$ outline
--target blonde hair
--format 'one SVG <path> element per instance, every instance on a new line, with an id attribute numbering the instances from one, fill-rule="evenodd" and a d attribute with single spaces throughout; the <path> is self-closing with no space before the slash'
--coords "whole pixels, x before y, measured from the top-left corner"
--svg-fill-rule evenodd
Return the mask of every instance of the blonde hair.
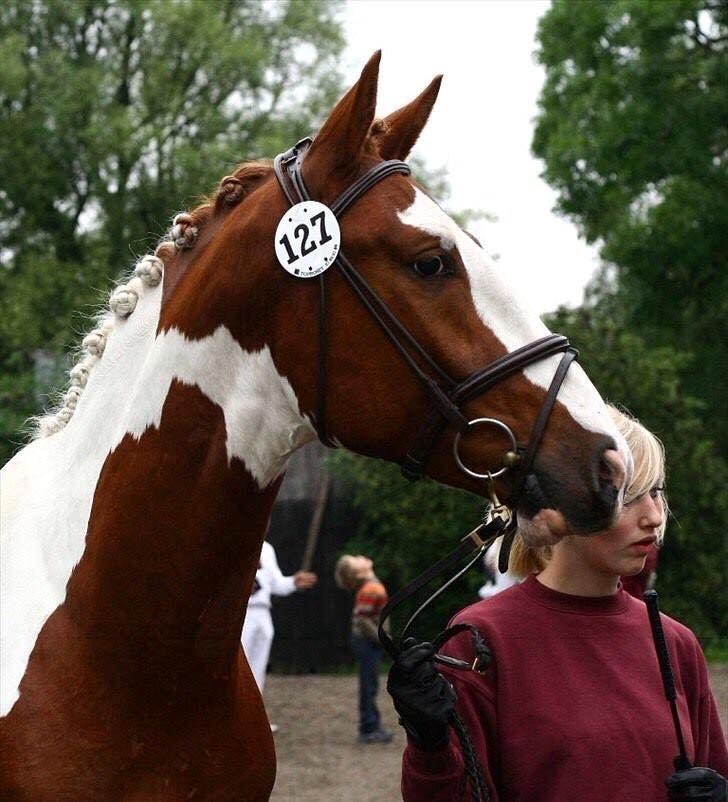
<path id="1" fill-rule="evenodd" d="M 625 492 L 625 504 L 635 500 L 656 487 L 664 484 L 665 470 L 665 453 L 663 445 L 659 439 L 627 411 L 608 404 L 607 409 L 620 434 L 624 437 L 634 461 L 634 470 L 630 483 Z M 523 577 L 543 570 L 551 557 L 552 551 L 550 546 L 538 547 L 527 546 L 517 532 L 512 547 L 509 562 L 509 571 L 518 576 Z M 664 510 L 662 523 L 656 532 L 658 545 L 663 542 L 666 525 L 668 508 L 664 492 L 659 496 Z"/>
<path id="2" fill-rule="evenodd" d="M 337 561 L 334 572 L 334 579 L 338 587 L 348 590 L 353 589 L 358 583 L 358 576 L 352 564 L 353 555 L 348 554 L 344 554 Z"/>

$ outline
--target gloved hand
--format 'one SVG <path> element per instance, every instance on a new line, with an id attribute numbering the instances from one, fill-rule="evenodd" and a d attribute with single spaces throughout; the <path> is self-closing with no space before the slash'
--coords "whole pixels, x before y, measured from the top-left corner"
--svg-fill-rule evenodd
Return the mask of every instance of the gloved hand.
<path id="1" fill-rule="evenodd" d="M 665 781 L 668 791 L 669 802 L 728 802 L 728 781 L 722 775 L 710 768 L 698 767 L 693 768 L 675 773 Z"/>
<path id="2" fill-rule="evenodd" d="M 455 707 L 456 695 L 452 685 L 436 670 L 433 659 L 436 650 L 430 642 L 420 643 L 409 637 L 403 644 L 403 650 L 393 663 L 388 676 L 387 689 L 393 699 L 394 706 L 400 716 L 400 722 L 409 735 L 420 748 L 430 751 L 443 747 L 448 741 L 448 719 Z"/>

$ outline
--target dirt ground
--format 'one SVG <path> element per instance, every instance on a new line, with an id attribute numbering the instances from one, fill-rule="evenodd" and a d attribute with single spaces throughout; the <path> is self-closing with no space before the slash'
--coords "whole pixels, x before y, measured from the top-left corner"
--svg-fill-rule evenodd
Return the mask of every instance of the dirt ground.
<path id="1" fill-rule="evenodd" d="M 361 745 L 357 743 L 357 676 L 335 676 L 307 675 L 303 676 L 268 676 L 265 696 L 270 719 L 281 728 L 275 737 L 278 763 L 278 774 L 271 802 L 346 802 L 355 798 L 359 802 L 396 802 L 401 799 L 399 791 L 400 758 L 404 744 L 404 735 L 397 721 L 382 680 L 379 699 L 384 725 L 396 735 L 389 745 Z M 728 665 L 712 667 L 711 680 L 718 701 L 724 728 L 728 729 Z"/>

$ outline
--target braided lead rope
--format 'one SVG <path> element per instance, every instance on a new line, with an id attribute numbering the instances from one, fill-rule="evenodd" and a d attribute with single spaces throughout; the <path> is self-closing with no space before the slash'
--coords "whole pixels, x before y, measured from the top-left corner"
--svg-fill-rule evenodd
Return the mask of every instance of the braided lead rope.
<path id="1" fill-rule="evenodd" d="M 453 712 L 450 718 L 450 723 L 457 735 L 462 748 L 467 778 L 471 791 L 473 802 L 490 802 L 490 795 L 483 776 L 482 769 L 476 755 L 475 751 L 469 732 L 457 713 Z"/>

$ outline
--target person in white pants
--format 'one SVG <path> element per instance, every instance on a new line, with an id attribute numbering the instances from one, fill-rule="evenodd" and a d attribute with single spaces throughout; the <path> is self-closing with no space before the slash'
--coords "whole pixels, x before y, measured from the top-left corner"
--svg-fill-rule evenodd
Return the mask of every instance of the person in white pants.
<path id="1" fill-rule="evenodd" d="M 286 596 L 297 590 L 312 588 L 317 582 L 316 574 L 306 571 L 300 571 L 290 576 L 284 576 L 279 567 L 274 547 L 266 541 L 262 545 L 259 566 L 256 575 L 252 593 L 249 600 L 242 633 L 242 646 L 262 695 L 264 687 L 267 666 L 274 634 L 274 629 L 271 611 L 271 595 Z"/>

